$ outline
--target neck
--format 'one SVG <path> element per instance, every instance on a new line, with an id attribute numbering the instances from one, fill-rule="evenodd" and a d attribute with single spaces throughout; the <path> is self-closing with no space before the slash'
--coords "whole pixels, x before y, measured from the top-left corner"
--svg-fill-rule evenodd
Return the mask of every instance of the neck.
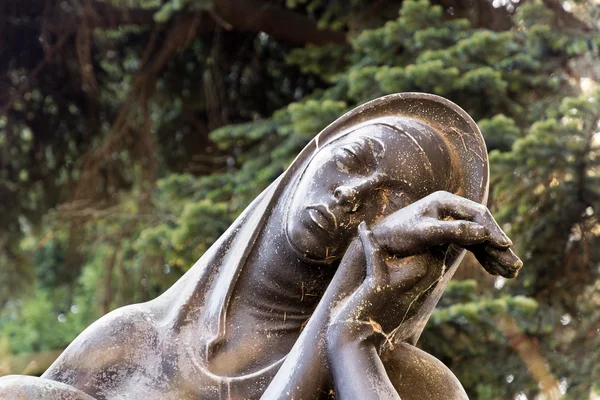
<path id="1" fill-rule="evenodd" d="M 317 260 L 312 260 L 301 254 L 292 247 L 285 234 L 283 213 L 281 209 L 283 205 L 276 206 L 258 238 L 255 246 L 247 261 L 234 293 L 234 297 L 249 297 L 263 303 L 254 305 L 260 308 L 267 309 L 277 312 L 285 313 L 285 319 L 296 314 L 298 319 L 304 315 L 308 318 L 330 281 L 337 265 Z"/>
<path id="2" fill-rule="evenodd" d="M 228 354 L 237 354 L 238 360 L 236 366 L 228 366 L 228 363 L 212 362 L 211 370 L 215 373 L 230 376 L 256 371 L 275 363 L 289 352 L 312 313 L 332 278 L 337 265 L 314 263 L 302 258 L 289 244 L 283 228 L 281 205 L 277 205 L 263 227 L 244 265 L 228 304 L 226 322 L 226 336 L 219 347 L 217 359 Z M 244 357 L 239 355 L 240 349 L 248 349 L 248 354 L 244 353 Z M 247 348 L 251 342 L 253 348 Z"/>

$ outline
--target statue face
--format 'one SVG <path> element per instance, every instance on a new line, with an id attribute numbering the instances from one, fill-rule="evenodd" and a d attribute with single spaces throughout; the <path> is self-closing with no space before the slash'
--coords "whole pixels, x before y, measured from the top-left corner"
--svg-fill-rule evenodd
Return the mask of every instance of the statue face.
<path id="1" fill-rule="evenodd" d="M 352 238 L 356 236 L 358 224 L 364 220 L 370 227 L 384 217 L 433 191 L 434 171 L 436 166 L 427 159 L 426 153 L 410 134 L 386 125 L 379 124 L 364 126 L 326 144 L 315 154 L 302 174 L 293 192 L 287 213 L 285 228 L 289 242 L 297 251 L 312 259 L 321 260 L 332 260 L 342 255 Z"/>

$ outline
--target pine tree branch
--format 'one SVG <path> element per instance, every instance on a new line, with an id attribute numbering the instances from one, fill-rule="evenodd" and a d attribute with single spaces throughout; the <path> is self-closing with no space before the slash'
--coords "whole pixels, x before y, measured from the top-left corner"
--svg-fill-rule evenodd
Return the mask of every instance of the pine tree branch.
<path id="1" fill-rule="evenodd" d="M 265 0 L 215 0 L 213 10 L 209 12 L 202 12 L 205 23 L 198 27 L 197 35 L 211 34 L 217 24 L 223 25 L 228 29 L 236 30 L 253 33 L 264 32 L 278 40 L 293 45 L 300 46 L 308 44 L 322 45 L 332 43 L 346 43 L 346 36 L 344 32 L 327 29 L 319 29 L 316 23 L 309 18 L 300 14 Z M 87 1 L 86 6 L 90 27 L 106 29 L 115 28 L 126 25 L 155 25 L 154 15 L 159 9 L 120 8 L 107 3 L 96 1 Z M 75 20 L 65 26 L 76 26 Z M 77 19 L 77 15 L 73 12 L 70 19 Z M 181 16 L 191 13 L 183 11 Z"/>
<path id="2" fill-rule="evenodd" d="M 264 32 L 278 40 L 294 45 L 300 45 L 311 44 L 322 45 L 330 43 L 346 43 L 345 33 L 328 29 L 320 30 L 315 22 L 304 16 L 264 0 L 214 0 L 214 12 L 221 18 L 235 29 L 247 32 Z"/>
<path id="3" fill-rule="evenodd" d="M 123 8 L 115 6 L 108 3 L 96 1 L 91 1 L 86 3 L 91 7 L 94 14 L 90 25 L 95 28 L 101 28 L 105 29 L 116 28 L 127 25 L 149 25 L 154 24 L 154 15 L 159 9 Z"/>
<path id="4" fill-rule="evenodd" d="M 510 314 L 505 314 L 496 319 L 497 326 L 507 339 L 514 350 L 526 366 L 533 379 L 537 382 L 540 389 L 547 400 L 557 400 L 563 397 L 559 388 L 559 383 L 550 370 L 547 362 L 540 352 L 538 347 L 535 342 L 525 335 L 518 326 L 514 318 Z"/>
<path id="5" fill-rule="evenodd" d="M 556 0 L 543 0 L 543 4 L 548 8 L 555 12 L 557 19 L 558 24 L 563 27 L 568 28 L 577 29 L 581 30 L 585 32 L 590 32 L 591 28 L 584 22 L 579 19 L 571 13 L 566 11 L 563 7 L 563 2 Z"/>

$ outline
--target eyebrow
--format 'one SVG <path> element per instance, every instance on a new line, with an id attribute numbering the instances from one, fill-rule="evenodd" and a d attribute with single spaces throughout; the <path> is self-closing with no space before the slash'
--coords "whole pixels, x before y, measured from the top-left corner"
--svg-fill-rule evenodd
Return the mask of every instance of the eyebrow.
<path id="1" fill-rule="evenodd" d="M 381 139 L 365 134 L 366 135 L 361 135 L 353 140 L 342 142 L 344 144 L 340 144 L 342 147 L 346 145 L 358 144 L 362 150 L 370 150 L 375 159 L 385 155 L 386 147 L 384 143 Z M 338 140 L 342 140 L 345 138 L 340 138 Z"/>
<path id="2" fill-rule="evenodd" d="M 386 148 L 385 144 L 380 139 L 367 135 L 362 135 L 353 141 L 353 143 L 357 143 L 364 147 L 363 145 L 369 146 L 365 150 L 369 149 L 377 158 L 382 156 L 385 154 Z"/>
<path id="3" fill-rule="evenodd" d="M 380 139 L 367 135 L 362 135 L 346 144 L 352 146 L 353 144 L 358 145 L 358 149 L 361 154 L 357 156 L 362 159 L 363 162 L 371 167 L 378 163 L 378 160 L 382 158 L 385 154 L 385 144 Z M 356 150 L 352 150 L 353 153 Z"/>
<path id="4" fill-rule="evenodd" d="M 383 153 L 384 153 L 386 149 L 385 145 L 382 140 L 379 139 L 371 136 L 365 136 L 367 139 L 378 144 L 380 148 L 379 150 Z"/>

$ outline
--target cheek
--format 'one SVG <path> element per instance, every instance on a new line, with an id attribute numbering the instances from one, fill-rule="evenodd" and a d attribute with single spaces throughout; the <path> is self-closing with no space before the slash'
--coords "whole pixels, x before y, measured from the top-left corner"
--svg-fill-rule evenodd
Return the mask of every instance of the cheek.
<path id="1" fill-rule="evenodd" d="M 333 193 L 335 188 L 339 187 L 344 180 L 342 174 L 335 168 L 330 165 L 322 165 L 311 177 L 310 182 L 306 187 L 306 194 L 320 201 L 328 201 L 333 198 Z"/>
<path id="2" fill-rule="evenodd" d="M 371 207 L 367 207 L 368 211 L 364 212 L 364 217 L 367 222 L 371 222 L 371 224 L 375 224 L 409 204 L 408 197 L 402 193 L 403 194 L 398 194 L 388 188 L 382 188 L 374 194 L 373 198 L 368 201 L 371 202 Z"/>
<path id="3" fill-rule="evenodd" d="M 303 196 L 310 193 L 317 192 L 321 193 L 324 191 L 330 191 L 334 187 L 336 182 L 340 180 L 340 172 L 331 161 L 327 162 L 318 162 L 321 160 L 316 160 L 317 162 L 312 161 L 300 181 L 298 187 L 302 189 L 302 191 L 296 193 L 296 196 Z"/>

